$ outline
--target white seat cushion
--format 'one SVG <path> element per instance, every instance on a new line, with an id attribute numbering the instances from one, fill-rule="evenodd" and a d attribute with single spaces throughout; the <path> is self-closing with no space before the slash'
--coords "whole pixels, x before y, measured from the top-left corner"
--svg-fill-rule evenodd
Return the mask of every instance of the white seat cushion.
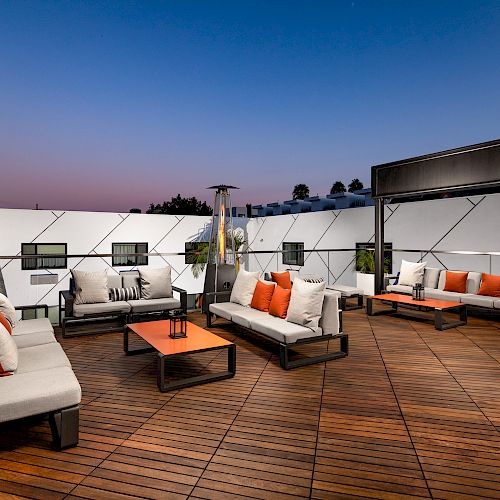
<path id="1" fill-rule="evenodd" d="M 45 370 L 60 367 L 72 367 L 67 357 L 59 343 L 55 342 L 52 343 L 24 348 L 18 350 L 19 361 L 15 375 L 25 373 Z"/>
<path id="2" fill-rule="evenodd" d="M 251 328 L 251 321 L 256 319 L 269 317 L 268 313 L 256 309 L 250 308 L 243 308 L 243 306 L 240 310 L 232 312 L 231 317 L 231 321 L 237 324 L 246 328 Z"/>
<path id="3" fill-rule="evenodd" d="M 387 285 L 386 290 L 393 293 L 412 294 L 412 287 L 408 285 L 403 285 L 398 284 L 394 285 Z"/>
<path id="4" fill-rule="evenodd" d="M 363 290 L 359 288 L 343 285 L 336 284 L 332 285 L 327 285 L 325 289 L 338 291 L 345 297 L 350 297 L 358 295 L 363 295 Z"/>
<path id="5" fill-rule="evenodd" d="M 224 318 L 228 320 L 232 320 L 232 313 L 246 309 L 246 308 L 238 304 L 229 302 L 223 302 L 219 303 L 214 303 L 210 304 L 209 308 L 210 312 L 216 315 Z"/>
<path id="6" fill-rule="evenodd" d="M 54 369 L 18 374 L 0 378 L 0 391 L 2 395 L 0 407 L 0 422 L 8 421 L 49 412 L 79 404 L 81 400 L 81 388 L 72 370 L 67 367 L 59 367 Z"/>
<path id="7" fill-rule="evenodd" d="M 179 300 L 172 298 L 158 298 L 156 299 L 149 299 L 129 300 L 127 301 L 131 308 L 131 313 L 140 312 L 150 312 L 163 311 L 180 308 L 181 304 Z"/>
<path id="8" fill-rule="evenodd" d="M 500 300 L 499 298 L 495 298 L 494 303 L 494 308 L 496 309 L 500 309 Z"/>
<path id="9" fill-rule="evenodd" d="M 38 319 L 21 320 L 17 322 L 12 332 L 13 336 L 18 336 L 42 332 L 49 332 L 53 334 L 54 332 L 53 326 L 48 318 L 36 318 Z"/>
<path id="10" fill-rule="evenodd" d="M 322 331 L 319 327 L 314 330 L 310 328 L 292 323 L 280 318 L 267 315 L 267 317 L 253 319 L 250 324 L 250 328 L 255 331 L 270 337 L 282 343 L 289 344 L 295 343 L 299 339 L 315 337 L 322 335 Z"/>
<path id="11" fill-rule="evenodd" d="M 27 334 L 12 336 L 18 348 L 23 348 L 46 344 L 52 343 L 57 341 L 54 334 L 49 331 L 40 331 Z"/>
<path id="12" fill-rule="evenodd" d="M 466 295 L 462 293 L 443 291 L 445 290 L 433 289 L 425 289 L 425 298 L 433 299 L 437 299 L 456 302 L 462 302 L 462 298 Z"/>
<path id="13" fill-rule="evenodd" d="M 476 306 L 489 308 L 494 309 L 494 302 L 499 300 L 498 297 L 478 295 L 472 294 L 462 294 L 462 302 L 466 304 Z"/>
<path id="14" fill-rule="evenodd" d="M 117 301 L 115 302 L 98 303 L 90 304 L 79 304 L 73 306 L 73 315 L 76 317 L 83 317 L 87 315 L 100 314 L 121 314 L 130 312 L 131 307 L 129 303 L 124 301 Z"/>

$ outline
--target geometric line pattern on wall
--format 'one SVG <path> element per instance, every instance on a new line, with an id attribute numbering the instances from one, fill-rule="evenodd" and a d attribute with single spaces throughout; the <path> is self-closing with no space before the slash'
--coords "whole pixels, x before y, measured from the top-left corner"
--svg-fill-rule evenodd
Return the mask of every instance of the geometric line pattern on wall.
<path id="1" fill-rule="evenodd" d="M 91 250 L 86 253 L 89 255 L 93 252 L 96 253 L 95 249 L 107 238 L 122 224 L 126 221 L 130 214 L 124 217 L 119 214 L 122 220 L 115 226 L 96 244 L 94 246 Z M 56 288 L 58 287 L 61 282 L 70 276 L 72 270 L 70 270 L 61 278 L 59 279 L 57 283 L 53 286 L 41 297 L 35 303 L 38 304 L 48 295 Z M 83 257 L 74 265 L 72 269 L 76 269 L 80 263 L 84 261 L 86 257 Z"/>
<path id="2" fill-rule="evenodd" d="M 60 216 L 57 216 L 52 210 L 51 212 L 55 218 L 52 222 L 48 224 L 45 228 L 29 241 L 29 243 L 32 243 L 39 237 L 43 234 L 57 222 L 65 213 L 64 211 Z M 9 260 L 5 265 L 1 267 L 1 269 L 5 269 L 13 260 Z M 21 255 L 21 250 L 15 255 L 17 256 Z"/>

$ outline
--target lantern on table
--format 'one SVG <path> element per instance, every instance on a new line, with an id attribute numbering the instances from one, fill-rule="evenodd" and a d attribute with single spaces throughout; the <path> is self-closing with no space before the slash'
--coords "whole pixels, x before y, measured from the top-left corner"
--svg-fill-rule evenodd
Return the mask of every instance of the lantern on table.
<path id="1" fill-rule="evenodd" d="M 424 301 L 425 299 L 425 289 L 422 283 L 417 283 L 413 286 L 412 291 L 412 296 L 413 300 L 420 301 Z"/>
<path id="2" fill-rule="evenodd" d="M 187 337 L 187 316 L 182 309 L 174 310 L 169 313 L 170 325 L 170 332 L 169 336 L 174 339 L 184 338 Z"/>

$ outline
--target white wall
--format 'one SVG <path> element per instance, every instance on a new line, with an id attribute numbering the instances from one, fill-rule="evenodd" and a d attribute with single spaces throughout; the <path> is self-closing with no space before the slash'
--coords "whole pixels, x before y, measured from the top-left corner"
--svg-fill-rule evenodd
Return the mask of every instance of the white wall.
<path id="1" fill-rule="evenodd" d="M 68 254 L 111 253 L 113 242 L 148 242 L 150 252 L 166 253 L 184 252 L 184 244 L 202 234 L 210 221 L 210 217 L 84 212 L 70 212 L 0 209 L 0 226 L 2 230 L 0 241 L 0 256 L 19 255 L 22 242 L 68 243 Z M 446 250 L 500 251 L 500 194 L 386 206 L 385 238 L 394 248 Z M 374 241 L 374 207 L 360 208 L 248 219 L 235 219 L 235 223 L 245 228 L 251 250 L 280 250 L 282 241 L 303 242 L 306 249 L 339 249 L 354 248 L 356 243 Z M 21 271 L 21 261 L 0 259 L 0 264 L 9 296 L 16 305 L 40 302 L 55 306 L 58 301 L 58 291 L 68 289 L 69 269 L 74 267 L 85 270 L 106 269 L 112 273 L 126 268 L 111 268 L 111 259 L 88 258 L 68 259 L 68 270 L 53 270 L 58 276 L 58 285 L 30 285 L 30 275 L 45 271 Z M 300 273 L 322 276 L 331 283 L 355 284 L 354 252 L 306 253 L 306 262 Z M 500 257 L 468 256 L 429 254 L 424 258 L 431 266 L 490 272 L 500 275 Z M 153 256 L 149 258 L 149 266 L 160 267 L 167 263 L 172 266 L 174 283 L 190 293 L 200 293 L 203 288 L 203 276 L 195 280 L 188 265 L 184 264 L 184 256 L 165 257 Z M 243 259 L 246 268 L 263 272 L 286 269 L 280 256 L 270 254 L 249 255 Z M 399 269 L 401 259 L 420 260 L 420 254 L 406 254 L 394 253 L 394 272 Z M 329 263 L 330 274 L 326 271 Z"/>

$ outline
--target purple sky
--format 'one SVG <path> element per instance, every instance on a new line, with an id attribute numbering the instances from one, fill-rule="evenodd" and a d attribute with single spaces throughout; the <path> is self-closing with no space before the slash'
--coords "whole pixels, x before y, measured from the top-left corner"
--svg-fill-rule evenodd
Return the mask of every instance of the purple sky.
<path id="1" fill-rule="evenodd" d="M 0 115 L 0 207 L 68 209 L 123 211 L 168 199 L 178 193 L 212 201 L 212 193 L 204 188 L 220 182 L 241 187 L 234 195 L 235 204 L 270 202 L 289 199 L 294 185 L 303 182 L 310 186 L 311 194 L 326 194 L 335 180 L 349 181 L 356 176 L 369 186 L 370 165 L 498 138 L 500 109 L 500 3 L 496 1 L 318 1 L 186 2 L 93 2 L 11 0 L 0 3 L 1 110 Z"/>

